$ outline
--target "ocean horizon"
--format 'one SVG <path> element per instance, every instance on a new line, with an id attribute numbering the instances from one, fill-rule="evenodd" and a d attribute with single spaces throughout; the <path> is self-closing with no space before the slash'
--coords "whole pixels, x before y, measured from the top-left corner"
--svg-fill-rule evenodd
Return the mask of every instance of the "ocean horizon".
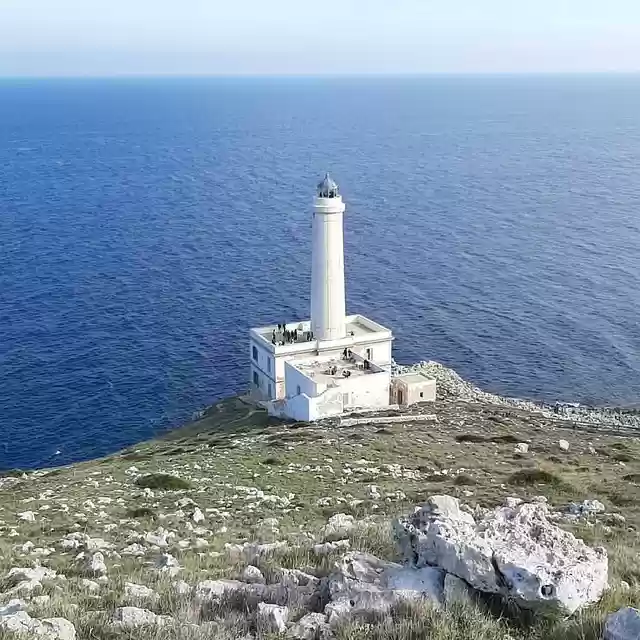
<path id="1" fill-rule="evenodd" d="M 338 181 L 345 200 L 345 253 L 348 312 L 367 315 L 394 329 L 396 361 L 438 360 L 488 391 L 540 401 L 573 401 L 595 405 L 640 406 L 640 281 L 640 74 L 503 74 L 433 76 L 0 78 L 0 405 L 4 417 L 0 440 L 0 469 L 57 465 L 104 455 L 187 421 L 196 410 L 247 389 L 249 378 L 248 328 L 309 315 L 311 205 L 316 183 L 327 170 Z"/>

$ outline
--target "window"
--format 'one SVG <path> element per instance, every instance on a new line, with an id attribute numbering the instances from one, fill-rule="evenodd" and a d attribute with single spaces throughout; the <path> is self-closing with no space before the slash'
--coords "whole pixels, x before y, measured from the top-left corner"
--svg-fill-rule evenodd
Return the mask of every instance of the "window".
<path id="1" fill-rule="evenodd" d="M 424 397 L 424 393 L 422 392 L 420 392 L 420 398 L 423 398 Z"/>
<path id="2" fill-rule="evenodd" d="M 254 345 L 252 348 L 252 356 L 255 361 L 258 361 L 258 351 L 256 347 Z"/>
<path id="3" fill-rule="evenodd" d="M 267 358 L 267 370 L 270 374 L 271 370 L 271 359 L 269 358 Z"/>
<path id="4" fill-rule="evenodd" d="M 271 398 L 272 396 L 272 387 L 270 383 L 268 385 L 268 397 Z"/>
<path id="5" fill-rule="evenodd" d="M 297 395 L 300 395 L 301 393 L 301 389 L 300 385 L 297 385 Z"/>
<path id="6" fill-rule="evenodd" d="M 372 358 L 373 352 L 372 348 L 367 348 L 366 351 L 366 359 L 371 360 Z"/>
<path id="7" fill-rule="evenodd" d="M 256 387 L 259 387 L 260 385 L 260 381 L 258 373 L 254 371 L 253 374 L 253 382 Z"/>

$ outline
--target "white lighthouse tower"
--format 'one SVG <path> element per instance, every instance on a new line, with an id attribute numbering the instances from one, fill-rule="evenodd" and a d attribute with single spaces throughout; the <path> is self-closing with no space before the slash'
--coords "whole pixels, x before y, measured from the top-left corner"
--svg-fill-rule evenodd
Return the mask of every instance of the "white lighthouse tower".
<path id="1" fill-rule="evenodd" d="M 311 290 L 311 330 L 318 341 L 340 340 L 346 337 L 345 281 L 344 268 L 343 218 L 345 206 L 339 193 L 337 184 L 326 174 L 324 180 L 318 184 L 314 207 L 312 227 L 312 267 Z"/>

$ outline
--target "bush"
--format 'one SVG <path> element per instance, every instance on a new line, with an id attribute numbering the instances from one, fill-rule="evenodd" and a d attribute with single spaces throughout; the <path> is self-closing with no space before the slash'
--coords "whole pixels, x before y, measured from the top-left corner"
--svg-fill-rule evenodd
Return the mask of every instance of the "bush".
<path id="1" fill-rule="evenodd" d="M 144 517 L 154 518 L 156 517 L 156 513 L 151 507 L 137 507 L 129 509 L 126 514 L 128 518 L 146 518 Z"/>
<path id="2" fill-rule="evenodd" d="M 539 484 L 546 484 L 559 485 L 563 484 L 562 480 L 554 474 L 548 471 L 541 469 L 521 469 L 521 470 L 514 472 L 508 479 L 509 484 L 524 486 Z"/>
<path id="3" fill-rule="evenodd" d="M 473 485 L 477 484 L 475 479 L 465 473 L 461 473 L 455 477 L 454 481 L 454 485 L 459 486 L 466 486 Z"/>
<path id="4" fill-rule="evenodd" d="M 484 443 L 488 440 L 483 436 L 476 434 L 468 433 L 459 435 L 455 438 L 458 443 Z"/>
<path id="5" fill-rule="evenodd" d="M 178 477 L 168 474 L 150 474 L 140 477 L 135 481 L 136 485 L 142 488 L 158 489 L 163 490 L 182 490 L 189 489 L 193 486 L 187 481 Z"/>

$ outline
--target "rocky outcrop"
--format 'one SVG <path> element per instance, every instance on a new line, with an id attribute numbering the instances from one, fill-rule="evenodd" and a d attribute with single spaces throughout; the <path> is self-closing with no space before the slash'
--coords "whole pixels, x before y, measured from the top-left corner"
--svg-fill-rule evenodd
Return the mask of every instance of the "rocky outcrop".
<path id="1" fill-rule="evenodd" d="M 548 507 L 543 503 L 526 503 L 498 508 L 480 517 L 477 522 L 471 514 L 461 508 L 457 499 L 447 496 L 434 496 L 411 516 L 396 523 L 396 535 L 406 559 L 417 568 L 435 566 L 462 579 L 472 587 L 483 592 L 502 595 L 523 607 L 556 609 L 569 614 L 587 604 L 597 601 L 607 587 L 608 577 L 607 552 L 601 548 L 593 549 L 549 521 Z"/>

